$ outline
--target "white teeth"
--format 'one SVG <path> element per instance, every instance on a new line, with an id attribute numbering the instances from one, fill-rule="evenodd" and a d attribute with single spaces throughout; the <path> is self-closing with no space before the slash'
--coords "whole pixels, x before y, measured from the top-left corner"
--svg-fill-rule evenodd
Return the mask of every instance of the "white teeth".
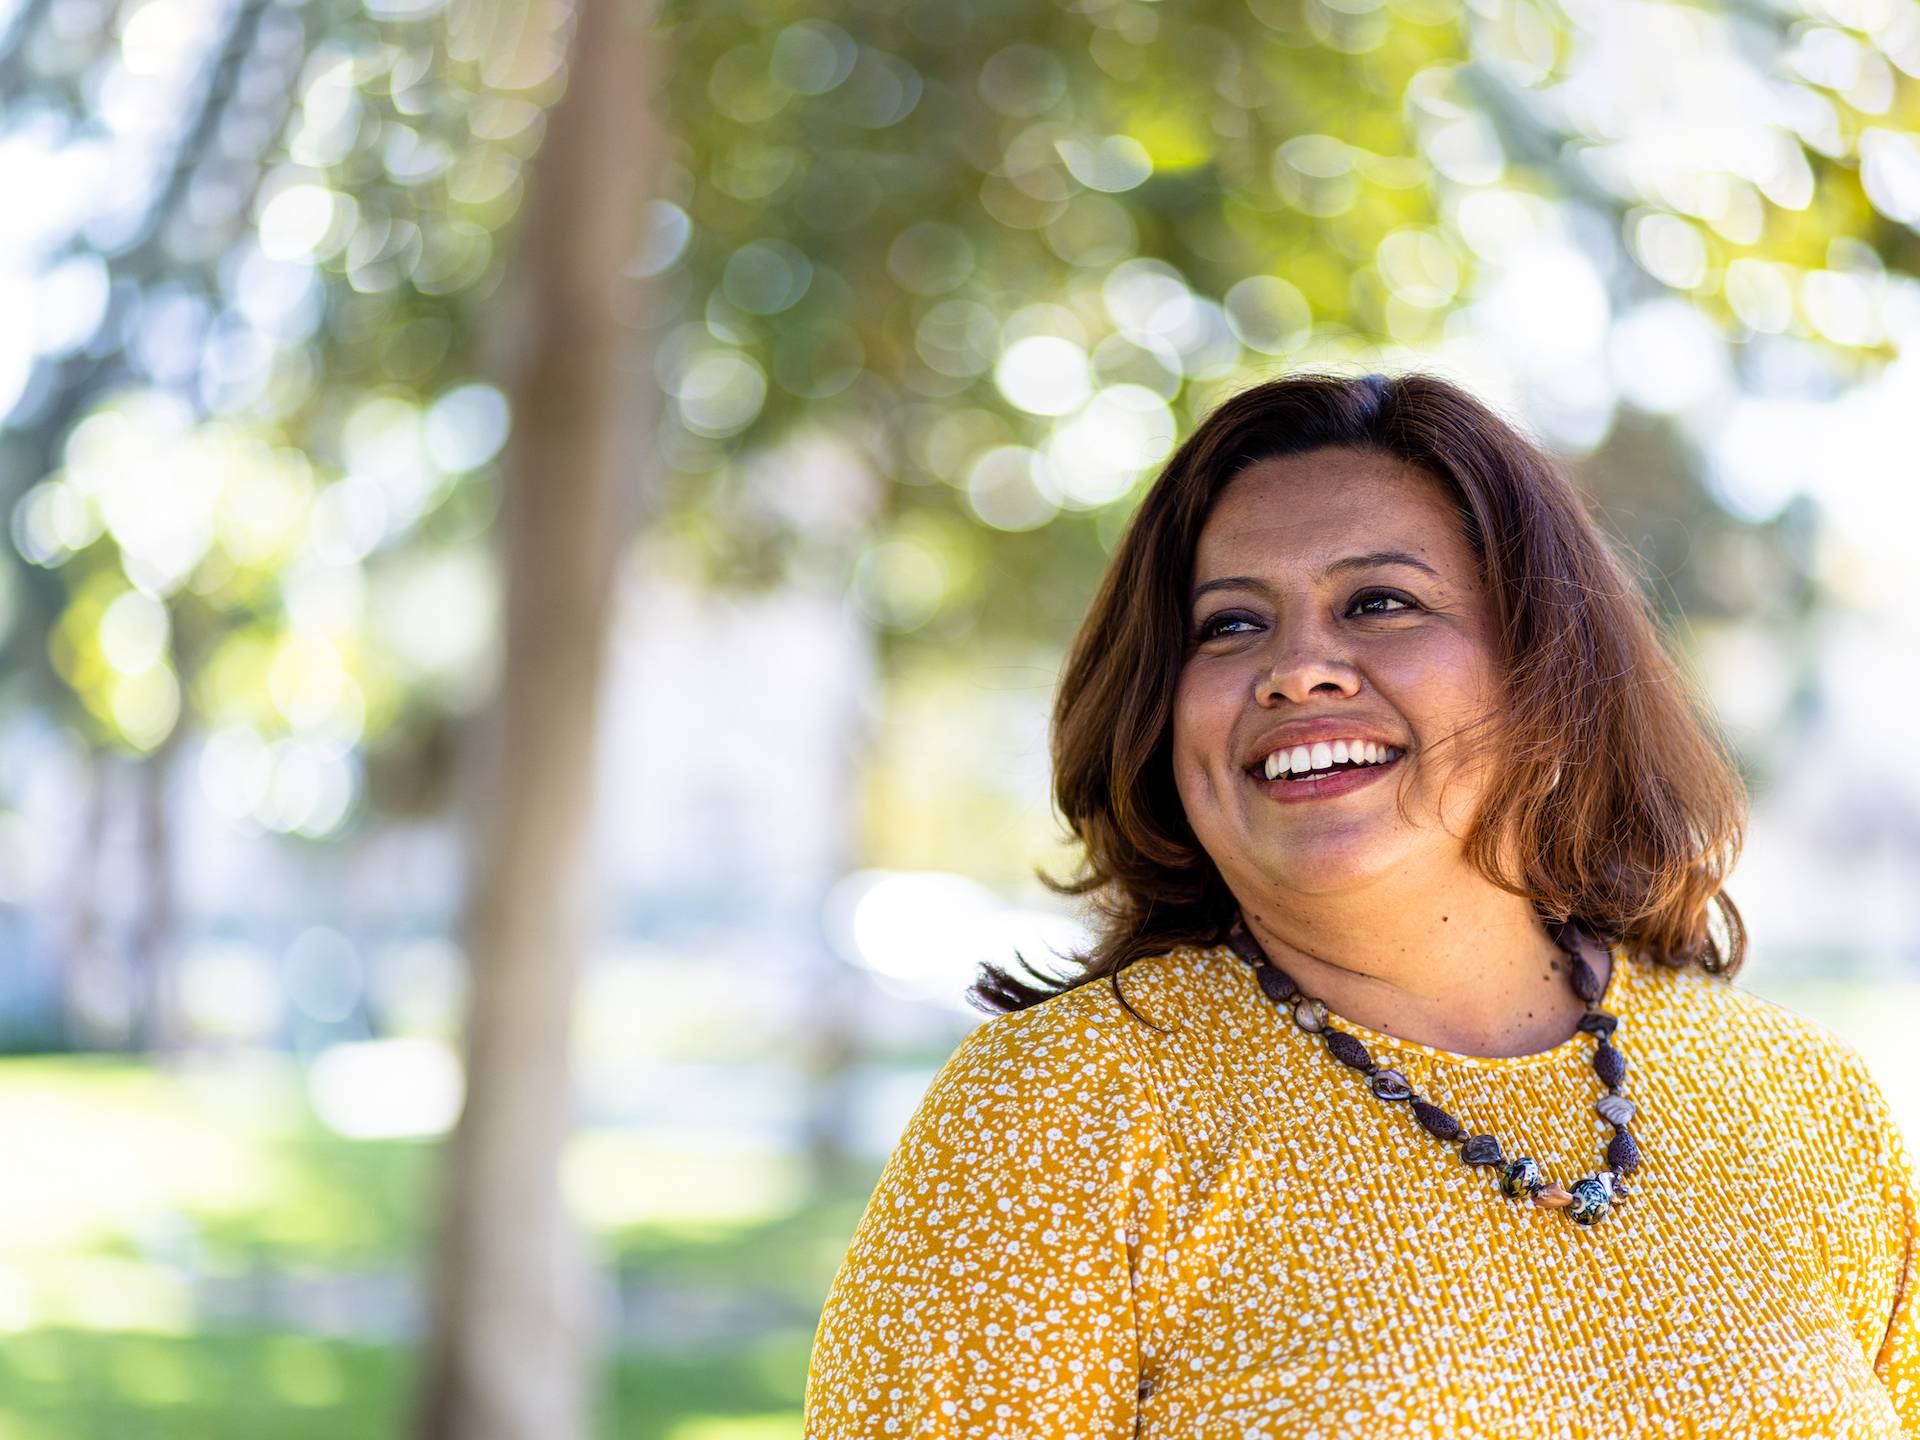
<path id="1" fill-rule="evenodd" d="M 1275 751 L 1267 757 L 1263 767 L 1266 778 L 1271 780 L 1290 773 L 1325 769 L 1332 765 L 1344 763 L 1375 765 L 1387 763 L 1401 753 L 1391 747 L 1368 741 L 1349 741 L 1342 739 L 1331 742 L 1316 742 L 1310 746 L 1303 745 Z"/>

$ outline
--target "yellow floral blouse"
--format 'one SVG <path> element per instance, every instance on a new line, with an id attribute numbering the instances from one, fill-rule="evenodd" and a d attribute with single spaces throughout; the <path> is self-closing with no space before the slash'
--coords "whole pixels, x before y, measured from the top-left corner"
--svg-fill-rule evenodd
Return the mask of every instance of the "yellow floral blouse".
<path id="1" fill-rule="evenodd" d="M 1591 1226 L 1500 1191 L 1497 1169 L 1467 1165 L 1266 1000 L 1251 969 L 1224 947 L 1175 949 L 1120 972 L 1127 999 L 1166 1033 L 1128 1017 L 1104 980 L 978 1025 L 941 1067 L 888 1161 L 825 1302 L 812 1351 L 804 1411 L 809 1440 L 861 1437 L 1214 1440 L 1709 1436 L 1868 1440 L 1920 1435 L 1920 1311 L 1914 1303 L 1915 1182 L 1898 1124 L 1859 1054 L 1822 1026 L 1697 969 L 1676 971 L 1617 949 L 1603 1007 L 1617 1015 L 1641 1163 L 1612 1209 Z M 1605 1166 L 1590 1034 L 1526 1057 L 1470 1057 L 1402 1040 L 1333 1017 L 1464 1126 L 1538 1160 L 1546 1177 L 1566 1184 Z"/>

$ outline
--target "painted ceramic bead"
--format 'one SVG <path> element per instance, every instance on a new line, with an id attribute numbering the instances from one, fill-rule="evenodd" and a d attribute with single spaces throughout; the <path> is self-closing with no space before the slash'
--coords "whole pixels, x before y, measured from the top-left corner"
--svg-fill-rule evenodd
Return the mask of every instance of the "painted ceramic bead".
<path id="1" fill-rule="evenodd" d="M 1463 1146 L 1462 1157 L 1465 1163 L 1480 1165 L 1496 1164 L 1502 1161 L 1501 1149 L 1496 1137 L 1481 1134 L 1469 1137 Z"/>
<path id="2" fill-rule="evenodd" d="M 1543 1185 L 1543 1175 L 1536 1161 L 1529 1157 L 1522 1156 L 1510 1162 L 1503 1170 L 1501 1185 L 1504 1195 L 1514 1198 L 1537 1191 Z"/>
<path id="3" fill-rule="evenodd" d="M 1293 1013 L 1296 1025 L 1304 1032 L 1319 1034 L 1327 1028 L 1328 1012 L 1324 1003 L 1316 998 L 1302 996 L 1294 1002 Z"/>
<path id="4" fill-rule="evenodd" d="M 1573 1194 L 1557 1182 L 1552 1182 L 1535 1191 L 1532 1198 L 1535 1204 L 1550 1208 L 1564 1208 L 1572 1204 Z"/>
<path id="5" fill-rule="evenodd" d="M 1610 1188 L 1605 1182 L 1595 1177 L 1589 1177 L 1576 1182 L 1572 1189 L 1573 1201 L 1568 1210 L 1569 1217 L 1580 1224 L 1591 1224 L 1602 1218 L 1609 1208 L 1611 1201 Z"/>
<path id="6" fill-rule="evenodd" d="M 1597 1113 L 1610 1124 L 1619 1127 L 1628 1124 L 1636 1114 L 1636 1107 L 1630 1099 L 1622 1095 L 1610 1095 L 1600 1098 L 1595 1107 Z"/>
<path id="7" fill-rule="evenodd" d="M 1398 1071 L 1388 1068 L 1382 1068 L 1374 1072 L 1369 1078 L 1369 1084 L 1376 1098 L 1387 1101 L 1397 1101 L 1411 1098 L 1413 1091 L 1410 1081 Z"/>
<path id="8" fill-rule="evenodd" d="M 1261 989 L 1268 999 L 1277 1005 L 1286 1005 L 1298 992 L 1290 977 L 1280 970 L 1267 964 L 1260 964 L 1255 972 Z"/>
<path id="9" fill-rule="evenodd" d="M 1344 1065 L 1363 1072 L 1370 1072 L 1376 1068 L 1363 1042 L 1347 1032 L 1330 1029 L 1324 1032 L 1324 1042 L 1329 1052 Z"/>

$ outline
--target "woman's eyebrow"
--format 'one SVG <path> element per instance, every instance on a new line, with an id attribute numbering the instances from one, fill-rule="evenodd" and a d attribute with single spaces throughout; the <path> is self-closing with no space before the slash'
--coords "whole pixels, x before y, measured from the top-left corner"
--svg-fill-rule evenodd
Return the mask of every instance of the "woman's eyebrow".
<path id="1" fill-rule="evenodd" d="M 1399 551 L 1377 551 L 1343 557 L 1330 563 L 1322 572 L 1322 578 L 1340 573 L 1389 565 L 1407 566 L 1421 571 L 1437 580 L 1443 579 L 1438 572 L 1411 554 Z M 1197 602 L 1203 595 L 1220 589 L 1237 588 L 1266 593 L 1271 589 L 1262 579 L 1250 576 L 1231 576 L 1208 581 L 1194 589 L 1190 603 Z"/>

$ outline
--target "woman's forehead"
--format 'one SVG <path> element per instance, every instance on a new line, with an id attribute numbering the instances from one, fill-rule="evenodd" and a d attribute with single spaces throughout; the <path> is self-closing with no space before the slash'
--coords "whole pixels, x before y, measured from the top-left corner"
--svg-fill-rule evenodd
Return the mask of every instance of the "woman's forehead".
<path id="1" fill-rule="evenodd" d="M 1261 562 L 1322 574 L 1364 555 L 1411 554 L 1437 572 L 1471 561 L 1454 507 L 1441 484 L 1421 470 L 1386 456 L 1333 457 L 1328 451 L 1261 462 L 1238 473 L 1216 499 L 1199 536 L 1196 551 L 1196 579 L 1206 580 L 1203 570 Z"/>

